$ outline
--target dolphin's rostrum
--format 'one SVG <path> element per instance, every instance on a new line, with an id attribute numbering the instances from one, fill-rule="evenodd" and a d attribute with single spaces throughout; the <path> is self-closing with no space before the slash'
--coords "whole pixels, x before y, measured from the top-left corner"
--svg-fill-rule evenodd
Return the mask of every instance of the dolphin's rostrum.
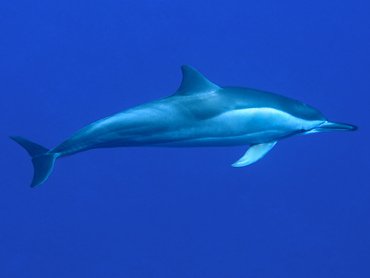
<path id="1" fill-rule="evenodd" d="M 83 128 L 53 149 L 49 150 L 24 138 L 14 136 L 10 138 L 25 148 L 31 157 L 34 168 L 34 174 L 31 187 L 35 187 L 43 183 L 48 177 L 52 171 L 55 159 L 61 157 L 96 148 L 124 147 L 133 146 L 189 147 L 222 146 L 251 145 L 244 156 L 231 166 L 238 167 L 247 166 L 257 161 L 270 151 L 279 140 L 299 134 L 306 134 L 332 130 L 353 131 L 358 128 L 353 125 L 328 121 L 318 110 L 301 102 L 286 97 L 271 93 L 252 89 L 237 87 L 219 87 L 208 80 L 192 67 L 188 66 L 182 66 L 183 79 L 180 88 L 171 96 L 135 107 L 95 122 Z"/>

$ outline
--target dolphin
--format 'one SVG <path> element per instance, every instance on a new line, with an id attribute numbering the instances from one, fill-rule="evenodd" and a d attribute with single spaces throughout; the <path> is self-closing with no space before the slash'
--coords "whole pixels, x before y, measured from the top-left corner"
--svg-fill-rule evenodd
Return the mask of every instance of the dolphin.
<path id="1" fill-rule="evenodd" d="M 196 147 L 250 145 L 245 154 L 231 166 L 240 167 L 250 165 L 265 156 L 279 140 L 300 134 L 307 134 L 326 131 L 357 131 L 357 126 L 327 120 L 320 111 L 302 102 L 272 93 L 253 89 L 238 87 L 221 87 L 211 82 L 190 66 L 182 66 L 183 80 L 178 90 L 170 96 L 134 107 L 111 116 L 94 122 L 78 131 L 59 145 L 50 150 L 40 145 L 18 136 L 9 137 L 25 148 L 32 159 L 34 174 L 31 187 L 39 186 L 48 178 L 53 168 L 55 159 L 95 148 L 104 148 L 138 146 L 173 147 Z"/>

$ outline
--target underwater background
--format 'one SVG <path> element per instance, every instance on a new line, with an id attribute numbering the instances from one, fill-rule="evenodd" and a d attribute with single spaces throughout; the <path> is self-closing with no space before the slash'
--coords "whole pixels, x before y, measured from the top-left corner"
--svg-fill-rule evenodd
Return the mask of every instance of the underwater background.
<path id="1" fill-rule="evenodd" d="M 0 201 L 0 277 L 370 277 L 370 178 L 369 155 L 370 32 L 369 1 L 348 0 L 338 1 L 240 1 L 193 1 L 34 1 L 1 1 L 0 10 L 1 188 Z M 358 125 L 358 132 L 334 132 L 295 137 L 282 141 L 263 159 L 248 167 L 236 169 L 229 166 L 244 154 L 248 146 L 215 148 L 122 148 L 93 150 L 57 160 L 53 173 L 43 185 L 30 190 L 33 171 L 29 155 L 7 136 L 19 135 L 51 149 L 81 128 L 94 121 L 142 103 L 168 96 L 176 91 L 182 79 L 180 68 L 183 64 L 191 65 L 217 85 L 249 87 L 274 92 L 302 101 L 319 109 L 328 119 Z"/>

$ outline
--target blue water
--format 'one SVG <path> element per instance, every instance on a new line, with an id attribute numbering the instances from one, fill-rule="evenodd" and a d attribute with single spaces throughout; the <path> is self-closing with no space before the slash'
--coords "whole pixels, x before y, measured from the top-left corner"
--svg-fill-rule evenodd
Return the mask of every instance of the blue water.
<path id="1" fill-rule="evenodd" d="M 0 211 L 0 277 L 271 277 L 370 277 L 370 187 L 369 156 L 370 21 L 368 1 L 243 1 L 239 0 L 217 1 L 23 1 L 2 1 L 0 9 L 1 178 Z M 86 152 L 58 160 L 51 176 L 41 187 L 29 189 L 33 170 L 28 154 L 7 136 L 18 135 L 52 148 L 79 129 L 94 121 L 139 104 L 171 95 L 181 84 L 181 64 L 191 65 L 217 84 L 250 87 L 278 93 L 307 103 L 321 110 L 329 119 L 359 125 L 358 132 L 335 132 L 296 137 L 281 141 L 263 160 L 246 168 L 236 169 L 229 166 L 243 155 L 247 147 L 174 149 L 154 148 L 101 149 Z"/>

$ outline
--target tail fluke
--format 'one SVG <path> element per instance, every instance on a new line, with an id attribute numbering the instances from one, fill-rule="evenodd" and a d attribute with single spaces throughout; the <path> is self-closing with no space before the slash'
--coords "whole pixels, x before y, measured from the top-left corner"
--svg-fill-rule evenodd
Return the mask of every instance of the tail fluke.
<path id="1" fill-rule="evenodd" d="M 30 187 L 35 187 L 41 185 L 49 176 L 53 169 L 55 159 L 57 158 L 57 154 L 53 153 L 49 153 L 49 150 L 42 146 L 21 137 L 15 136 L 11 136 L 10 138 L 22 146 L 29 154 L 32 158 L 32 162 L 34 169 L 34 174 L 32 182 Z"/>

